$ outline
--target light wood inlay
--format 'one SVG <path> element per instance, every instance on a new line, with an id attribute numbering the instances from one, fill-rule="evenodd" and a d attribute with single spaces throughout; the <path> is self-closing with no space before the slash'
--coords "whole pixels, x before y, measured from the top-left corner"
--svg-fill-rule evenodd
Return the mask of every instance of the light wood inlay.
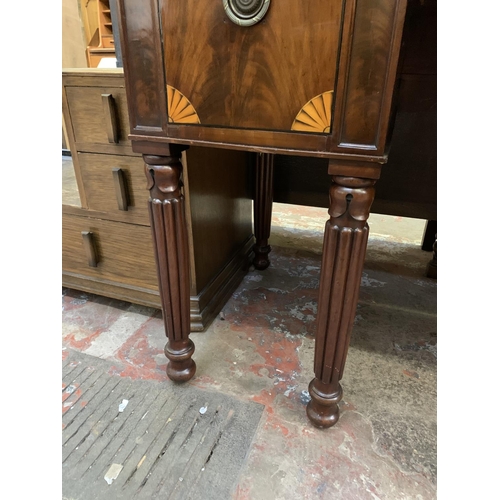
<path id="1" fill-rule="evenodd" d="M 190 102 L 180 91 L 169 85 L 167 85 L 167 90 L 168 122 L 173 123 L 184 123 L 199 124 L 200 121 L 195 109 Z"/>
<path id="2" fill-rule="evenodd" d="M 333 91 L 328 91 L 316 96 L 305 104 L 297 115 L 292 125 L 291 129 L 296 131 L 316 133 L 330 133 L 331 127 L 331 120 L 333 96 Z"/>

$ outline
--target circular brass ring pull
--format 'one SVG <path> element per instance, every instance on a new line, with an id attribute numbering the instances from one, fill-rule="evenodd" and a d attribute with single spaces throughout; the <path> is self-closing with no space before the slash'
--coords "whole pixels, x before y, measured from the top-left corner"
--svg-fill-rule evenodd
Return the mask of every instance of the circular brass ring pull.
<path id="1" fill-rule="evenodd" d="M 231 21 L 236 24 L 242 26 L 251 26 L 261 21 L 266 14 L 271 0 L 222 0 L 225 12 Z"/>

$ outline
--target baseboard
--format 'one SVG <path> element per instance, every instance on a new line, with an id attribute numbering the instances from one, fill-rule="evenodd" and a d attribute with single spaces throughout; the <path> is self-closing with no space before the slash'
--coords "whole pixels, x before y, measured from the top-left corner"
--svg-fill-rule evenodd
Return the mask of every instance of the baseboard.
<path id="1" fill-rule="evenodd" d="M 253 258 L 253 251 L 254 239 L 251 235 L 233 256 L 226 265 L 198 295 L 191 298 L 191 327 L 192 331 L 202 331 L 208 326 L 230 297 L 248 271 Z"/>
<path id="2" fill-rule="evenodd" d="M 204 331 L 230 297 L 248 271 L 253 255 L 253 236 L 251 236 L 241 246 L 221 270 L 199 294 L 190 298 L 190 311 L 191 331 Z M 63 270 L 62 277 L 62 286 L 82 291 L 157 309 L 162 309 L 158 289 L 148 289 L 117 282 L 87 276 Z"/>

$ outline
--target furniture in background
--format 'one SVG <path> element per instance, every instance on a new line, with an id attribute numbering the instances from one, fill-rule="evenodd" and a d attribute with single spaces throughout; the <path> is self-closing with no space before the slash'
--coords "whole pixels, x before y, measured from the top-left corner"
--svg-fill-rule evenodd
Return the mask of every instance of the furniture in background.
<path id="1" fill-rule="evenodd" d="M 128 104 L 132 150 L 143 155 L 148 183 L 150 216 L 164 321 L 168 340 L 165 350 L 168 376 L 175 381 L 187 381 L 195 374 L 194 345 L 189 336 L 189 252 L 186 198 L 183 193 L 183 153 L 192 145 L 258 153 L 255 201 L 256 267 L 267 266 L 274 154 L 328 159 L 329 189 L 329 219 L 326 224 L 318 305 L 314 370 L 315 376 L 308 388 L 312 399 L 306 409 L 311 422 L 319 427 L 330 427 L 338 421 L 342 378 L 357 301 L 368 234 L 367 221 L 391 137 L 396 78 L 407 0 L 318 0 L 314 3 L 295 0 L 284 2 L 273 0 L 181 0 L 157 1 L 119 0 L 120 34 Z M 221 179 L 220 163 L 209 168 L 214 179 Z"/>
<path id="2" fill-rule="evenodd" d="M 97 27 L 87 47 L 87 60 L 89 68 L 97 68 L 102 58 L 115 57 L 115 45 L 113 29 L 113 24 L 111 16 L 111 11 L 110 0 L 96 0 L 96 7 Z"/>
<path id="3" fill-rule="evenodd" d="M 62 68 L 87 67 L 86 48 L 88 44 L 82 18 L 82 14 L 80 6 L 80 0 L 62 0 L 62 30 L 61 34 L 62 62 Z"/>
<path id="4" fill-rule="evenodd" d="M 157 308 L 161 307 L 148 212 L 148 197 L 142 156 L 132 150 L 129 134 L 129 121 L 122 69 L 63 70 L 63 115 L 67 129 L 71 160 L 63 173 L 62 240 L 62 282 L 64 286 Z M 189 242 L 189 250 L 186 256 L 189 267 L 188 298 L 190 329 L 196 331 L 205 327 L 228 299 L 241 280 L 249 266 L 253 241 L 252 234 L 252 192 L 247 188 L 252 171 L 251 157 L 244 152 L 206 148 L 192 148 L 183 155 L 187 229 L 186 236 Z M 219 176 L 212 176 L 214 167 Z"/>

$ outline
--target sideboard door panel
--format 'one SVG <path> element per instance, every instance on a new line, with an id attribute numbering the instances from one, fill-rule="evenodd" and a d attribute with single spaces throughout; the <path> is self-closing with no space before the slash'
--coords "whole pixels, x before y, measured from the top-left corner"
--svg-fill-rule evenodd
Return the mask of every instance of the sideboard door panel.
<path id="1" fill-rule="evenodd" d="M 340 45 L 344 0 L 271 0 L 267 12 L 261 21 L 251 26 L 240 26 L 231 21 L 225 12 L 222 0 L 159 0 L 160 8 L 165 68 L 167 84 L 187 100 L 180 107 L 181 111 L 190 104 L 200 120 L 180 123 L 198 123 L 202 125 L 267 130 L 290 131 L 297 115 L 309 101 L 325 93 L 331 93 L 311 113 L 311 120 L 319 122 L 317 128 L 301 132 L 330 133 L 332 99 L 331 94 L 335 86 Z M 172 114 L 173 102 L 169 97 L 169 122 L 179 121 Z"/>

